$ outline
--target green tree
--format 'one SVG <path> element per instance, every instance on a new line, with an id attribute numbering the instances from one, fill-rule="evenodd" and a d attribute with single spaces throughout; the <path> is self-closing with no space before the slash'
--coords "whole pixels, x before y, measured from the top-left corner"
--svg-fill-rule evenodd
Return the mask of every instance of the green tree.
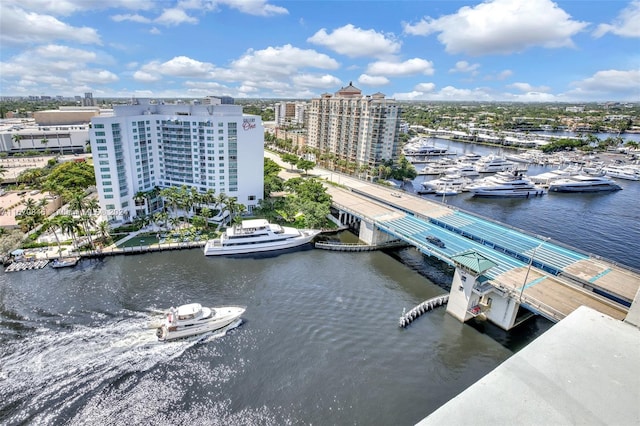
<path id="1" fill-rule="evenodd" d="M 21 135 L 17 134 L 14 134 L 12 137 L 13 142 L 17 145 L 19 150 L 21 150 L 21 141 L 22 139 Z"/>
<path id="2" fill-rule="evenodd" d="M 315 163 L 312 161 L 306 160 L 302 158 L 301 158 L 297 161 L 296 166 L 297 168 L 304 171 L 306 175 L 307 174 L 308 170 L 312 169 L 315 167 Z"/>
<path id="3" fill-rule="evenodd" d="M 61 187 L 71 191 L 83 191 L 87 188 L 96 184 L 94 168 L 86 162 L 75 162 L 71 161 L 57 165 L 47 177 L 45 182 L 48 187 Z"/>
<path id="4" fill-rule="evenodd" d="M 282 160 L 286 163 L 290 164 L 292 167 L 296 165 L 299 160 L 299 158 L 296 154 L 285 153 L 280 156 Z"/>
<path id="5" fill-rule="evenodd" d="M 41 228 L 44 233 L 48 231 L 52 232 L 55 238 L 56 242 L 58 246 L 58 254 L 60 259 L 62 256 L 62 249 L 61 242 L 58 235 L 56 231 L 60 229 L 60 216 L 54 216 L 54 217 L 46 219 L 43 223 Z"/>

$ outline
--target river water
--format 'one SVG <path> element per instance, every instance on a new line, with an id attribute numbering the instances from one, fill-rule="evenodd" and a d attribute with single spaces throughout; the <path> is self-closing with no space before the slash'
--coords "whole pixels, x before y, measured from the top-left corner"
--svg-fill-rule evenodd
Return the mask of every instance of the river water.
<path id="1" fill-rule="evenodd" d="M 107 258 L 100 261 L 83 260 L 75 269 L 50 269 L 0 274 L 0 424 L 157 424 L 272 425 L 295 424 L 336 425 L 411 425 L 428 415 L 552 325 L 538 317 L 507 334 L 486 323 L 461 324 L 439 307 L 403 330 L 397 326 L 402 311 L 447 291 L 451 270 L 412 249 L 363 253 L 331 252 L 310 248 L 271 256 L 228 258 L 206 258 L 199 249 Z M 626 189 L 612 194 L 570 196 L 552 195 L 530 200 L 475 200 L 462 195 L 444 201 L 638 268 L 640 182 L 622 182 Z M 205 340 L 158 344 L 148 324 L 157 309 L 196 301 L 207 305 L 246 304 L 243 324 L 221 336 L 207 336 Z M 344 232 L 339 237 L 346 240 L 354 237 Z M 482 154 L 484 146 L 472 148 Z"/>
<path id="2" fill-rule="evenodd" d="M 572 246 L 581 250 L 640 270 L 640 226 L 640 181 L 633 181 L 614 179 L 624 190 L 614 192 L 569 194 L 565 193 L 551 193 L 542 197 L 526 199 L 500 199 L 478 198 L 466 193 L 448 197 L 424 195 L 426 199 L 445 203 L 524 230 Z M 472 152 L 484 155 L 497 152 L 494 147 L 435 139 L 435 146 L 446 147 L 459 154 Z M 530 165 L 526 174 L 533 176 L 553 169 L 554 167 Z M 434 178 L 430 176 L 418 176 L 413 183 L 413 188 L 407 186 L 406 190 L 413 191 L 420 189 L 422 181 Z"/>

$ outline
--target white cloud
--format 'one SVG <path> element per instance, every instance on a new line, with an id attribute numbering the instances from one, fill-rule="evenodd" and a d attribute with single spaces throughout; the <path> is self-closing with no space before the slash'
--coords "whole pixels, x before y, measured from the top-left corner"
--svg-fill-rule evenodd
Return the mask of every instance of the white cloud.
<path id="1" fill-rule="evenodd" d="M 381 86 L 386 85 L 390 83 L 389 79 L 383 76 L 371 76 L 367 74 L 362 74 L 358 79 L 358 83 L 369 86 Z"/>
<path id="2" fill-rule="evenodd" d="M 91 51 L 68 47 L 69 46 L 49 44 L 36 47 L 33 51 L 33 55 L 44 58 L 63 59 L 73 58 L 74 63 L 82 62 L 83 63 L 96 61 L 98 56 L 95 52 Z"/>
<path id="3" fill-rule="evenodd" d="M 496 77 L 497 80 L 504 80 L 512 76 L 513 75 L 513 71 L 509 70 L 504 70 L 499 73 L 498 74 Z"/>
<path id="4" fill-rule="evenodd" d="M 415 91 L 422 92 L 431 92 L 435 90 L 436 85 L 434 83 L 428 82 L 430 83 L 421 83 L 417 84 L 414 88 Z"/>
<path id="5" fill-rule="evenodd" d="M 414 58 L 401 62 L 380 61 L 369 64 L 366 73 L 370 75 L 399 76 L 406 76 L 419 74 L 430 75 L 434 74 L 433 62 L 418 58 Z"/>
<path id="6" fill-rule="evenodd" d="M 309 49 L 299 49 L 288 44 L 280 47 L 271 47 L 261 50 L 250 50 L 240 58 L 232 62 L 231 67 L 234 72 L 238 72 L 254 74 L 267 73 L 273 75 L 289 75 L 297 71 L 302 68 L 310 67 L 324 69 L 337 69 L 339 65 L 337 61 L 328 56 Z"/>
<path id="7" fill-rule="evenodd" d="M 573 82 L 571 85 L 575 87 L 580 91 L 587 93 L 602 94 L 604 93 L 626 95 L 631 99 L 635 98 L 635 100 L 640 99 L 640 69 L 624 71 L 618 70 L 605 70 L 596 72 L 594 75 L 581 81 Z"/>
<path id="8" fill-rule="evenodd" d="M 146 83 L 158 81 L 162 79 L 161 75 L 156 73 L 156 74 L 140 70 L 134 72 L 133 75 L 134 80 L 144 83 Z"/>
<path id="9" fill-rule="evenodd" d="M 101 52 L 96 52 L 55 44 L 51 44 L 37 47 L 23 52 L 0 63 L 0 73 L 3 77 L 3 93 L 10 93 L 21 94 L 29 91 L 33 92 L 67 94 L 77 93 L 76 88 L 91 85 L 109 84 L 119 81 L 119 77 L 111 70 L 93 68 L 92 64 L 110 64 L 112 59 Z"/>
<path id="10" fill-rule="evenodd" d="M 304 74 L 300 74 L 302 75 L 297 75 L 292 78 L 292 81 L 296 87 L 310 88 L 319 89 L 324 89 L 332 87 L 338 87 L 341 83 L 340 79 L 332 75 L 326 74 L 322 75 Z"/>
<path id="11" fill-rule="evenodd" d="M 481 65 L 477 63 L 473 64 L 470 64 L 466 61 L 458 61 L 455 66 L 455 67 L 450 69 L 449 72 L 452 73 L 469 73 L 473 75 L 477 75 L 478 71 L 477 71 L 480 66 Z"/>
<path id="12" fill-rule="evenodd" d="M 49 15 L 45 15 L 34 12 L 27 12 L 22 9 L 15 7 L 10 7 L 0 0 L 0 27 L 3 29 L 0 32 L 0 43 L 15 44 L 48 43 L 57 40 L 64 40 L 71 41 L 83 44 L 100 44 L 101 40 L 96 30 L 88 27 L 73 27 Z"/>
<path id="13" fill-rule="evenodd" d="M 434 91 L 427 92 L 419 90 L 415 90 L 407 93 L 397 93 L 393 95 L 393 98 L 400 100 L 420 100 L 443 101 L 475 101 L 479 100 L 486 101 L 496 100 L 495 96 L 486 89 L 482 88 L 468 89 L 462 89 L 451 86 L 447 86 L 436 92 Z"/>
<path id="14" fill-rule="evenodd" d="M 340 28 L 336 29 L 329 35 L 324 27 L 307 40 L 308 42 L 323 46 L 340 54 L 350 57 L 387 57 L 397 53 L 400 49 L 400 43 L 394 40 L 393 36 L 389 36 L 372 30 L 364 30 L 360 28 L 356 28 L 351 23 Z"/>
<path id="15" fill-rule="evenodd" d="M 259 16 L 269 16 L 287 14 L 289 13 L 286 8 L 269 4 L 267 0 L 216 0 L 214 3 L 227 6 L 234 9 L 238 10 L 243 13 Z"/>
<path id="16" fill-rule="evenodd" d="M 148 18 L 138 14 L 117 14 L 119 15 L 115 15 L 111 16 L 111 19 L 116 22 L 131 21 L 131 22 L 144 23 L 150 23 L 151 21 L 152 20 Z"/>
<path id="17" fill-rule="evenodd" d="M 623 37 L 640 37 L 640 0 L 633 0 L 626 8 L 622 10 L 612 24 L 600 24 L 594 32 L 593 35 L 596 37 L 600 37 L 610 32 L 611 33 Z"/>
<path id="18" fill-rule="evenodd" d="M 153 63 L 142 68 L 146 71 L 155 70 L 161 74 L 182 77 L 205 77 L 209 76 L 214 67 L 212 64 L 198 61 L 185 56 L 178 56 L 161 64 Z"/>
<path id="19" fill-rule="evenodd" d="M 154 5 L 154 0 L 111 0 L 107 1 L 101 0 L 57 0 L 53 1 L 31 0 L 2 0 L 3 3 L 18 6 L 24 9 L 65 16 L 78 12 L 100 10 L 110 8 L 137 10 L 146 10 L 151 9 Z"/>
<path id="20" fill-rule="evenodd" d="M 71 73 L 71 78 L 75 83 L 88 84 L 103 84 L 114 83 L 120 79 L 113 73 L 109 71 L 105 70 L 98 70 L 84 69 L 86 70 L 75 71 Z"/>
<path id="21" fill-rule="evenodd" d="M 197 91 L 196 79 L 202 79 L 203 84 L 223 84 L 237 83 L 237 87 L 232 89 L 229 84 L 227 92 L 233 96 L 297 97 L 301 94 L 314 94 L 310 89 L 326 89 L 337 86 L 342 82 L 337 78 L 329 74 L 316 73 L 315 70 L 338 69 L 338 62 L 326 55 L 315 51 L 296 48 L 290 45 L 285 45 L 258 50 L 250 50 L 226 67 L 217 67 L 213 64 L 199 61 L 185 56 L 176 57 L 166 62 L 152 61 L 141 66 L 133 75 L 134 79 L 143 83 L 153 83 L 159 81 L 165 76 L 171 76 L 177 78 L 189 78 L 190 89 Z"/>
<path id="22" fill-rule="evenodd" d="M 522 92 L 545 92 L 545 93 L 550 91 L 550 88 L 547 86 L 541 86 L 535 87 L 528 83 L 520 82 L 516 82 L 511 84 L 507 85 L 508 88 L 511 88 L 516 89 Z"/>
<path id="23" fill-rule="evenodd" d="M 198 19 L 190 16 L 183 10 L 179 8 L 170 8 L 164 10 L 162 14 L 153 21 L 163 25 L 170 26 L 174 26 L 179 25 L 183 23 L 196 24 L 198 23 Z"/>
<path id="24" fill-rule="evenodd" d="M 155 35 L 160 35 L 162 32 L 156 27 L 152 27 L 149 31 L 150 34 Z"/>
<path id="25" fill-rule="evenodd" d="M 427 35 L 439 32 L 438 40 L 445 45 L 446 51 L 454 54 L 463 53 L 473 56 L 493 54 L 506 54 L 523 51 L 534 46 L 540 46 L 548 48 L 573 47 L 572 36 L 583 30 L 589 24 L 573 20 L 564 10 L 550 0 L 490 0 L 473 7 L 465 6 L 459 9 L 456 13 L 438 18 L 426 17 L 416 24 L 403 23 L 405 33 L 413 35 Z"/>
<path id="26" fill-rule="evenodd" d="M 424 93 L 420 91 L 411 91 L 413 92 L 395 93 L 392 96 L 393 99 L 402 100 L 416 100 L 421 99 L 424 95 Z"/>

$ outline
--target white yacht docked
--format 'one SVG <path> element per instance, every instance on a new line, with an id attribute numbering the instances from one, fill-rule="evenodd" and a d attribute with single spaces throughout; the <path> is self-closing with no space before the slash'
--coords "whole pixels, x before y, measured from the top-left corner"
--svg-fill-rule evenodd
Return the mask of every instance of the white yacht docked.
<path id="1" fill-rule="evenodd" d="M 317 230 L 291 228 L 270 223 L 265 219 L 254 219 L 250 220 L 244 220 L 241 224 L 228 227 L 224 233 L 218 238 L 207 241 L 203 253 L 208 256 L 215 255 L 227 255 L 252 253 L 294 248 L 310 242 L 321 231 Z"/>
<path id="2" fill-rule="evenodd" d="M 615 191 L 623 189 L 619 185 L 612 180 L 604 176 L 576 175 L 566 179 L 559 179 L 551 183 L 549 187 L 549 192 L 596 192 Z"/>
<path id="3" fill-rule="evenodd" d="M 472 153 L 466 153 L 459 157 L 458 156 L 458 161 L 462 163 L 474 163 L 481 159 L 483 157 L 479 154 L 475 153 L 471 152 Z"/>
<path id="4" fill-rule="evenodd" d="M 535 185 L 520 172 L 500 172 L 495 175 L 474 182 L 465 188 L 476 197 L 521 197 L 540 196 L 546 193 L 544 189 Z"/>
<path id="5" fill-rule="evenodd" d="M 475 164 L 476 168 L 479 173 L 494 173 L 508 170 L 513 168 L 517 165 L 515 163 L 507 160 L 503 157 L 493 156 L 495 155 L 489 155 L 478 160 Z"/>
<path id="6" fill-rule="evenodd" d="M 451 159 L 444 158 L 439 160 L 426 163 L 425 167 L 418 172 L 419 175 L 440 175 L 446 173 L 447 170 L 455 165 L 455 161 Z"/>
<path id="7" fill-rule="evenodd" d="M 539 174 L 537 175 L 529 176 L 529 178 L 533 183 L 541 185 L 547 185 L 558 179 L 567 178 L 577 175 L 581 173 L 581 169 L 579 166 L 571 165 L 564 168 L 561 168 Z"/>
<path id="8" fill-rule="evenodd" d="M 458 174 L 447 174 L 437 179 L 420 183 L 424 190 L 418 191 L 421 193 L 435 193 L 439 195 L 454 195 L 459 193 L 465 191 L 467 186 L 473 182 L 470 178 L 462 176 Z"/>
<path id="9" fill-rule="evenodd" d="M 446 169 L 445 172 L 447 174 L 458 174 L 462 176 L 471 178 L 478 177 L 479 173 L 477 169 L 473 164 L 467 163 L 460 163 Z"/>
<path id="10" fill-rule="evenodd" d="M 409 142 L 403 149 L 403 154 L 408 157 L 440 156 L 451 155 L 452 153 L 446 148 L 436 147 L 434 142 L 430 143 L 428 139 L 424 138 L 420 138 L 420 139 Z"/>
<path id="11" fill-rule="evenodd" d="M 52 268 L 61 268 L 77 266 L 75 265 L 80 261 L 80 257 L 69 257 L 65 258 L 61 258 L 53 260 L 50 264 Z"/>
<path id="12" fill-rule="evenodd" d="M 211 308 L 203 307 L 198 303 L 191 303 L 174 308 L 170 308 L 165 317 L 163 323 L 156 329 L 156 335 L 160 341 L 168 341 L 206 333 L 224 328 L 240 318 L 241 315 L 245 312 L 246 308 L 242 306 L 227 306 Z"/>
<path id="13" fill-rule="evenodd" d="M 636 181 L 640 180 L 640 168 L 626 165 L 609 165 L 603 167 L 602 170 L 606 175 L 611 177 L 620 179 Z"/>

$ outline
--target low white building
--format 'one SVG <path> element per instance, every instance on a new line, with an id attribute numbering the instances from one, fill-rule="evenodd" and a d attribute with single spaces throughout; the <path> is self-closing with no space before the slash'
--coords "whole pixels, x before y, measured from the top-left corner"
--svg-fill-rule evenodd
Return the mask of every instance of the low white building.
<path id="1" fill-rule="evenodd" d="M 264 132 L 260 116 L 242 114 L 242 106 L 225 104 L 194 105 L 153 103 L 147 99 L 137 99 L 131 105 L 115 106 L 112 116 L 93 117 L 90 138 L 100 204 L 106 211 L 109 220 L 129 220 L 140 214 L 149 214 L 151 209 L 136 207 L 134 199 L 137 193 L 150 191 L 155 188 L 163 188 L 186 185 L 203 193 L 208 190 L 234 198 L 250 212 L 263 197 Z"/>
<path id="2" fill-rule="evenodd" d="M 8 119 L 0 122 L 0 152 L 11 154 L 32 151 L 44 153 L 48 151 L 54 153 L 65 154 L 84 152 L 86 146 L 89 139 L 89 124 L 65 125 L 37 125 L 33 119 Z"/>

